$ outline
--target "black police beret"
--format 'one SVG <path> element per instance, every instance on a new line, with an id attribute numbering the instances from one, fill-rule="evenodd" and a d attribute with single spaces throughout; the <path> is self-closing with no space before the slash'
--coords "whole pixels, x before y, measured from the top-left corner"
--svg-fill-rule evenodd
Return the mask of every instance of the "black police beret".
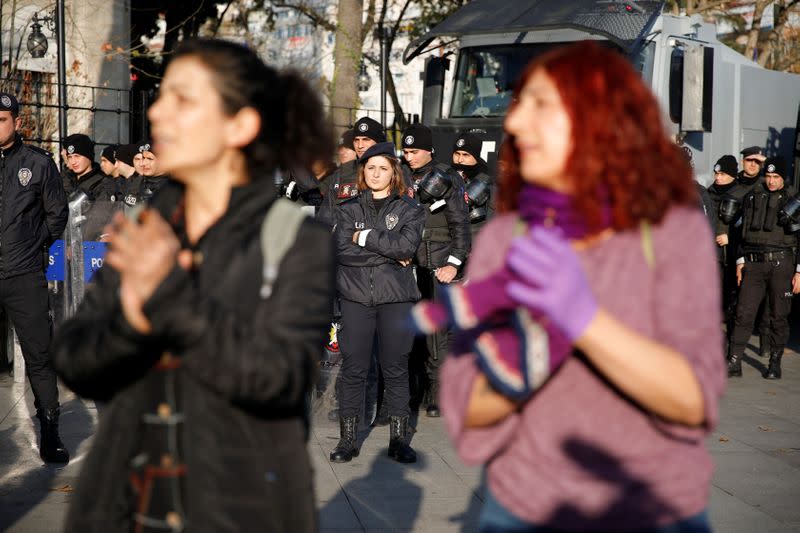
<path id="1" fill-rule="evenodd" d="M 402 148 L 414 148 L 429 151 L 433 151 L 432 131 L 427 127 L 421 124 L 414 124 L 408 127 L 407 127 L 402 136 Z"/>
<path id="2" fill-rule="evenodd" d="M 764 166 L 764 173 L 772 173 L 780 175 L 784 180 L 786 177 L 786 171 L 787 167 L 786 162 L 783 157 L 779 156 L 775 156 L 766 160 Z"/>
<path id="3" fill-rule="evenodd" d="M 724 155 L 717 161 L 714 167 L 714 172 L 722 172 L 730 176 L 735 177 L 738 173 L 738 163 L 736 159 L 733 155 Z"/>
<path id="4" fill-rule="evenodd" d="M 19 111 L 19 104 L 15 96 L 4 92 L 0 92 L 0 111 L 10 111 L 13 115 L 17 115 Z"/>
<path id="5" fill-rule="evenodd" d="M 741 155 L 745 158 L 755 156 L 763 162 L 766 158 L 763 151 L 760 147 L 756 146 L 752 146 L 747 148 L 746 148 L 741 151 Z"/>
<path id="6" fill-rule="evenodd" d="M 377 143 L 385 142 L 386 140 L 385 132 L 381 124 L 374 120 L 368 117 L 363 117 L 354 124 L 353 130 L 355 138 L 360 136 L 367 137 L 373 140 Z"/>
<path id="7" fill-rule="evenodd" d="M 369 147 L 359 160 L 359 164 L 365 164 L 372 156 L 382 156 L 397 160 L 397 157 L 394 144 L 390 142 L 381 142 Z"/>
<path id="8" fill-rule="evenodd" d="M 101 152 L 101 157 L 106 158 L 109 162 L 114 163 L 116 160 L 115 156 L 115 152 L 117 148 L 117 145 L 109 145 L 103 149 L 102 154 Z"/>
<path id="9" fill-rule="evenodd" d="M 91 160 L 94 160 L 94 143 L 86 134 L 72 134 L 64 139 L 64 144 L 63 148 L 66 150 L 68 155 L 75 154 L 81 155 Z"/>
<path id="10" fill-rule="evenodd" d="M 115 158 L 120 161 L 130 166 L 134 165 L 133 161 L 134 157 L 138 153 L 138 144 L 124 144 L 117 147 L 115 151 Z"/>
<path id="11" fill-rule="evenodd" d="M 456 140 L 453 147 L 453 152 L 458 151 L 463 151 L 473 156 L 477 160 L 482 160 L 481 156 L 482 140 L 474 134 L 468 132 L 464 132 L 459 135 Z"/>

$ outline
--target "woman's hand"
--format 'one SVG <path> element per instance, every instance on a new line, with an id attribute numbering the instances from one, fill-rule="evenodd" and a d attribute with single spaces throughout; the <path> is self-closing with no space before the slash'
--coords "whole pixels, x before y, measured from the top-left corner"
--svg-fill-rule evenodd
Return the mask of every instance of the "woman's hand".
<path id="1" fill-rule="evenodd" d="M 458 271 L 454 266 L 450 265 L 446 265 L 435 270 L 435 275 L 437 279 L 440 283 L 447 284 L 451 283 L 455 278 L 458 272 Z"/>
<path id="2" fill-rule="evenodd" d="M 356 244 L 358 244 L 358 240 L 360 235 L 360 231 L 356 231 L 353 235 L 352 238 L 352 242 Z"/>
<path id="3" fill-rule="evenodd" d="M 531 230 L 528 235 L 514 240 L 507 257 L 507 265 L 517 276 L 519 280 L 509 282 L 506 289 L 509 296 L 515 302 L 547 317 L 573 342 L 582 335 L 598 311 L 598 307 L 577 255 L 570 244 L 558 230 L 536 227 Z"/>
<path id="4" fill-rule="evenodd" d="M 728 235 L 726 234 L 721 234 L 716 236 L 716 242 L 720 247 L 728 245 L 729 243 Z"/>
<path id="5" fill-rule="evenodd" d="M 516 403 L 492 388 L 485 374 L 478 372 L 473 385 L 465 417 L 465 426 L 473 428 L 491 426 L 501 421 L 513 413 L 519 407 Z"/>
<path id="6" fill-rule="evenodd" d="M 743 275 L 744 263 L 738 263 L 736 269 L 737 286 L 741 286 Z"/>
<path id="7" fill-rule="evenodd" d="M 410 258 L 408 259 L 400 260 L 398 261 L 399 263 L 402 267 L 406 267 L 410 265 L 412 261 Z"/>
<path id="8" fill-rule="evenodd" d="M 149 209 L 140 214 L 139 223 L 131 221 L 121 213 L 117 213 L 106 230 L 109 246 L 104 263 L 120 273 L 120 296 L 123 313 L 130 324 L 141 333 L 149 333 L 152 327 L 142 311 L 142 306 L 148 300 L 178 262 L 184 268 L 188 269 L 191 265 L 191 253 L 187 250 L 181 251 L 180 243 L 171 228 L 156 211 Z"/>

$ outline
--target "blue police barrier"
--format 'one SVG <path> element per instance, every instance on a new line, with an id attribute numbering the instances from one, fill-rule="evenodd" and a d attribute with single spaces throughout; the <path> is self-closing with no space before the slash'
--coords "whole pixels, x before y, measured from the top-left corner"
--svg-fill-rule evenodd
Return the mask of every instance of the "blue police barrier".
<path id="1" fill-rule="evenodd" d="M 92 278 L 95 272 L 99 270 L 102 266 L 107 246 L 107 243 L 101 242 L 88 241 L 83 243 L 84 259 L 84 281 L 89 282 Z M 62 240 L 56 240 L 50 248 L 48 266 L 46 273 L 46 277 L 48 281 L 65 281 L 65 242 Z"/>
<path id="2" fill-rule="evenodd" d="M 64 252 L 65 248 L 65 244 L 63 240 L 57 240 L 50 246 L 49 253 L 48 266 L 46 272 L 46 279 L 49 281 L 63 281 L 65 278 L 65 257 Z"/>

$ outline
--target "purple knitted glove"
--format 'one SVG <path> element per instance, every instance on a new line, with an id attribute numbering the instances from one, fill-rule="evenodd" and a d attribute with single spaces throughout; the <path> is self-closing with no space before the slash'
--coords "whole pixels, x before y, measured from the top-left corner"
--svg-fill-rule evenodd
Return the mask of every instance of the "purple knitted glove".
<path id="1" fill-rule="evenodd" d="M 420 302 L 413 307 L 411 312 L 412 328 L 419 333 L 430 334 L 451 326 L 459 330 L 469 330 L 475 328 L 500 312 L 513 310 L 517 305 L 506 293 L 505 287 L 514 278 L 506 266 L 501 270 L 482 280 L 465 284 L 453 284 L 442 288 L 439 293 L 442 304 L 426 301 Z"/>
<path id="2" fill-rule="evenodd" d="M 459 329 L 466 330 L 474 328 L 498 312 L 513 310 L 517 305 L 508 295 L 504 289 L 513 278 L 506 266 L 488 277 L 478 281 L 471 281 L 466 284 L 458 284 L 446 286 L 440 293 L 442 300 L 448 308 L 454 326 Z"/>
<path id="3" fill-rule="evenodd" d="M 571 353 L 571 346 L 562 334 L 549 325 L 544 325 L 534 320 L 526 309 L 519 307 L 511 316 L 511 324 L 484 331 L 475 340 L 473 349 L 477 357 L 477 364 L 495 390 L 514 400 L 524 400 L 540 388 Z"/>
<path id="4" fill-rule="evenodd" d="M 517 279 L 509 282 L 506 287 L 506 292 L 515 302 L 528 308 L 536 315 L 542 315 L 547 318 L 573 342 L 583 334 L 598 310 L 598 306 L 581 266 L 579 258 L 560 231 L 536 226 L 526 236 L 514 239 L 506 260 L 508 265 Z"/>

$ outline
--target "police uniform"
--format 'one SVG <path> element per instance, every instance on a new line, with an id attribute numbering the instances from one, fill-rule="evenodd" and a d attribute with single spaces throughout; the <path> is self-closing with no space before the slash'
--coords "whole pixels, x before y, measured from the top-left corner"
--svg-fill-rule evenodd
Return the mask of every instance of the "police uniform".
<path id="1" fill-rule="evenodd" d="M 356 454 L 354 428 L 358 427 L 358 419 L 364 405 L 366 385 L 376 339 L 385 388 L 383 401 L 390 423 L 390 457 L 401 462 L 412 462 L 416 459 L 408 444 L 409 390 L 408 357 L 413 341 L 413 333 L 404 326 L 412 305 L 420 296 L 411 266 L 402 266 L 399 261 L 411 258 L 420 242 L 425 221 L 420 204 L 404 194 L 399 196 L 394 190 L 386 199 L 375 200 L 369 189 L 340 203 L 336 211 L 335 240 L 337 244 L 338 267 L 337 272 L 337 294 L 341 301 L 342 323 L 339 344 L 343 357 L 342 369 L 339 375 L 339 408 L 342 439 L 330 457 L 333 462 L 347 461 Z M 363 162 L 375 155 L 394 157 L 392 143 L 378 143 L 364 154 Z M 354 243 L 352 238 L 359 231 L 358 241 Z"/>
<path id="2" fill-rule="evenodd" d="M 327 189 L 323 196 L 323 201 L 317 216 L 318 220 L 332 227 L 335 223 L 335 210 L 337 205 L 349 199 L 358 195 L 357 185 L 358 175 L 358 159 L 342 164 L 326 181 Z M 379 122 L 367 117 L 363 117 L 354 124 L 353 131 L 354 136 L 363 136 L 368 137 L 379 143 L 386 141 L 385 132 Z"/>
<path id="3" fill-rule="evenodd" d="M 67 204 L 58 169 L 49 152 L 23 143 L 18 133 L 10 145 L 0 149 L 0 304 L 13 325 L 19 339 L 42 430 L 40 454 L 45 461 L 66 462 L 69 457 L 58 436 L 59 403 L 55 372 L 48 352 L 51 334 L 51 324 L 49 316 L 49 296 L 44 272 L 50 244 L 62 234 L 67 221 Z M 0 112 L 10 112 L 14 118 L 19 112 L 18 103 L 12 95 L 0 92 Z"/>
<path id="4" fill-rule="evenodd" d="M 769 344 L 770 318 L 769 303 L 767 298 L 762 304 L 760 312 L 758 316 L 759 341 L 759 354 L 764 357 L 769 355 L 770 348 Z M 757 171 L 755 175 L 747 175 L 744 168 L 737 174 L 737 183 L 745 189 L 745 194 L 751 190 L 757 185 L 763 181 L 763 176 L 761 168 Z M 755 146 L 751 146 L 743 149 L 740 153 L 743 161 L 751 158 L 759 160 L 762 164 L 767 159 L 761 147 Z"/>
<path id="5" fill-rule="evenodd" d="M 765 183 L 755 187 L 745 196 L 743 207 L 743 234 L 739 263 L 744 263 L 735 323 L 731 339 L 728 360 L 728 376 L 741 376 L 741 359 L 750 336 L 757 311 L 762 299 L 767 296 L 771 319 L 769 335 L 771 348 L 769 369 L 765 377 L 772 378 L 780 377 L 780 360 L 789 335 L 788 315 L 791 309 L 792 295 L 792 279 L 796 271 L 798 235 L 781 212 L 794 193 L 784 188 L 770 192 Z M 766 161 L 765 167 L 768 172 L 786 176 L 785 164 L 781 158 L 774 158 Z"/>
<path id="6" fill-rule="evenodd" d="M 126 178 L 122 176 L 116 180 L 115 199 L 123 203 L 123 211 L 128 212 L 147 206 L 154 193 L 166 183 L 166 178 L 158 176 L 146 177 L 134 172 L 130 177 Z M 115 157 L 124 163 L 134 167 L 133 160 L 136 154 L 151 150 L 148 142 L 120 145 L 115 152 Z"/>
<path id="7" fill-rule="evenodd" d="M 723 172 L 735 179 L 728 185 L 718 185 L 714 183 L 706 190 L 710 201 L 710 212 L 714 237 L 725 235 L 729 238 L 726 246 L 717 246 L 718 262 L 720 268 L 723 302 L 723 312 L 728 334 L 732 332 L 735 315 L 735 307 L 738 290 L 738 285 L 736 277 L 736 256 L 741 240 L 741 207 L 744 197 L 750 190 L 737 182 L 738 166 L 735 158 L 731 155 L 727 155 L 720 158 L 715 165 L 714 172 Z"/>
<path id="8" fill-rule="evenodd" d="M 482 227 L 493 214 L 494 181 L 488 173 L 488 164 L 480 157 L 482 142 L 476 135 L 469 133 L 462 133 L 457 138 L 453 147 L 453 152 L 463 151 L 473 156 L 477 161 L 476 165 L 452 164 L 453 168 L 459 172 L 464 179 L 469 215 L 471 237 L 473 241 Z"/>
<path id="9" fill-rule="evenodd" d="M 465 188 L 462 176 L 450 166 L 432 159 L 429 163 L 419 168 L 410 170 L 410 180 L 413 193 L 425 206 L 426 221 L 421 244 L 415 256 L 418 283 L 423 298 L 438 301 L 440 283 L 436 277 L 436 270 L 449 265 L 457 269 L 456 280 L 460 279 L 471 248 L 471 235 Z M 429 416 L 439 416 L 437 403 L 438 391 L 438 374 L 440 366 L 448 350 L 452 335 L 450 330 L 428 336 L 426 340 L 427 352 L 424 363 L 424 370 L 426 381 L 427 411 Z M 403 148 L 415 148 L 432 151 L 432 140 L 430 130 L 424 126 L 414 124 L 403 133 Z M 434 191 L 445 189 L 439 184 L 448 182 L 446 189 L 439 197 Z M 440 183 L 431 183 L 432 179 Z"/>

